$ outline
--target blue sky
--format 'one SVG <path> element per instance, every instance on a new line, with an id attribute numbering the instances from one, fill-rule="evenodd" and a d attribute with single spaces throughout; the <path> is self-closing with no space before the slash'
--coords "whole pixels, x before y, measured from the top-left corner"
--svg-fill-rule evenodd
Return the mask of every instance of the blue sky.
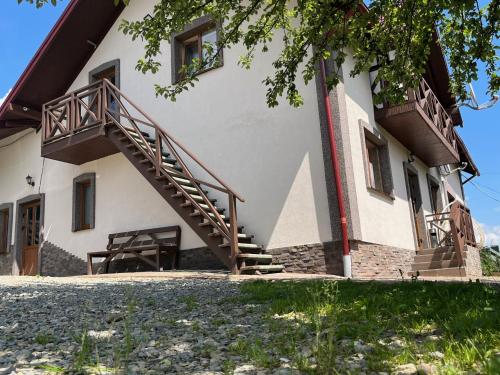
<path id="1" fill-rule="evenodd" d="M 466 185 L 465 190 L 469 205 L 475 218 L 483 224 L 488 236 L 487 242 L 500 243 L 500 104 L 492 109 L 478 112 L 463 107 L 464 128 L 458 129 L 481 172 L 481 177 L 473 180 L 480 190 L 470 183 Z M 27 4 L 18 5 L 16 0 L 3 0 L 0 6 L 0 57 L 0 99 L 4 96 L 15 83 L 45 37 L 61 13 L 68 0 L 63 0 L 58 7 L 47 6 L 38 10 Z M 485 94 L 487 84 L 483 76 L 473 85 L 481 102 L 489 99 Z"/>

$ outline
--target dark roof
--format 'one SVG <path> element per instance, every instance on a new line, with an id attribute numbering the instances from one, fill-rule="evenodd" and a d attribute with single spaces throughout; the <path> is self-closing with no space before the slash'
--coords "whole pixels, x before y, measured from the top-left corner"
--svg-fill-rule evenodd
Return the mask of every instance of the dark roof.
<path id="1" fill-rule="evenodd" d="M 457 144 L 461 163 L 467 163 L 467 165 L 464 171 L 470 174 L 475 176 L 479 176 L 480 174 L 479 170 L 475 164 L 466 146 L 461 137 L 457 134 Z"/>
<path id="2" fill-rule="evenodd" d="M 40 47 L 0 108 L 0 139 L 4 138 L 17 132 L 30 127 L 38 127 L 40 120 L 40 114 L 43 103 L 47 102 L 64 94 L 93 53 L 95 48 L 92 44 L 98 45 L 102 40 L 123 10 L 123 5 L 115 6 L 113 1 L 93 0 L 71 0 L 61 16 Z"/>

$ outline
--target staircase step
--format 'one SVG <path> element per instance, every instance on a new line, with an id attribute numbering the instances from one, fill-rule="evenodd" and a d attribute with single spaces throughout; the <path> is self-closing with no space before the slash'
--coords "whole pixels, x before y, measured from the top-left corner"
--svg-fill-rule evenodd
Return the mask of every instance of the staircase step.
<path id="1" fill-rule="evenodd" d="M 238 239 L 241 240 L 247 240 L 249 241 L 254 238 L 254 235 L 250 235 L 242 233 L 238 233 Z M 211 233 L 207 236 L 212 237 L 222 237 L 222 235 L 220 232 L 216 231 L 216 232 Z"/>
<path id="2" fill-rule="evenodd" d="M 239 259 L 247 260 L 251 260 L 261 262 L 269 263 L 273 260 L 273 256 L 269 254 L 260 254 L 244 253 L 240 253 L 238 256 Z"/>
<path id="3" fill-rule="evenodd" d="M 187 202 L 181 204 L 180 206 L 184 208 L 191 207 L 193 207 L 194 206 L 192 202 L 191 201 L 187 201 Z M 224 208 L 219 208 L 215 206 L 215 207 L 220 214 L 222 214 L 224 213 L 226 209 Z M 209 210 L 209 206 L 205 204 L 201 203 L 199 203 L 200 207 L 204 208 L 205 210 Z"/>
<path id="4" fill-rule="evenodd" d="M 454 268 L 448 268 L 434 269 L 414 271 L 409 272 L 407 276 L 416 276 L 417 271 L 421 277 L 465 277 L 466 273 L 464 268 L 452 267 Z"/>
<path id="5" fill-rule="evenodd" d="M 416 255 L 414 258 L 414 263 L 420 263 L 429 262 L 440 261 L 457 259 L 457 257 L 456 252 L 452 251 L 449 252 L 433 254 L 429 255 Z M 466 253 L 463 254 L 464 260 L 466 257 Z"/>
<path id="6" fill-rule="evenodd" d="M 412 266 L 412 271 L 417 271 L 417 270 L 421 271 L 423 270 L 440 269 L 458 267 L 460 262 L 456 259 L 452 260 L 448 260 L 438 261 L 427 262 L 413 263 Z"/>
<path id="7" fill-rule="evenodd" d="M 129 129 L 125 130 L 130 134 L 133 135 L 133 134 L 137 135 L 138 134 L 136 130 L 134 129 Z M 122 134 L 123 132 L 123 130 L 119 129 L 113 130 L 112 134 Z M 146 137 L 150 137 L 148 133 L 143 131 L 140 131 L 141 134 Z"/>
<path id="8" fill-rule="evenodd" d="M 212 223 L 211 223 L 207 221 L 204 222 L 197 224 L 201 227 L 213 227 Z M 244 226 L 238 226 L 238 232 L 240 233 L 244 230 Z M 226 225 L 229 229 L 231 225 L 228 223 L 226 223 Z"/>
<path id="9" fill-rule="evenodd" d="M 454 249 L 454 248 L 450 246 L 443 246 L 445 247 L 434 248 L 421 250 L 417 252 L 417 255 L 431 255 L 439 253 L 444 253 L 455 250 Z"/>
<path id="10" fill-rule="evenodd" d="M 192 217 L 195 217 L 204 216 L 200 211 L 196 210 L 194 212 L 190 213 L 191 218 Z M 216 217 L 213 213 L 209 212 L 205 212 L 213 219 L 217 218 Z M 221 214 L 220 217 L 225 221 L 230 219 L 224 215 Z"/>
<path id="11" fill-rule="evenodd" d="M 189 186 L 181 185 L 182 188 L 189 193 L 198 193 L 198 191 L 196 188 Z M 173 198 L 179 198 L 184 196 L 182 192 L 179 191 L 172 195 Z M 164 186 L 167 189 L 177 188 L 172 184 L 170 183 Z M 208 191 L 204 190 L 203 191 L 205 195 L 208 194 Z"/>
<path id="12" fill-rule="evenodd" d="M 260 245 L 249 243 L 243 243 L 239 242 L 238 244 L 238 248 L 241 250 L 246 251 L 262 251 L 263 249 L 264 248 Z M 226 248 L 230 247 L 230 244 L 229 243 L 225 243 L 218 246 L 222 248 Z"/>
<path id="13" fill-rule="evenodd" d="M 240 272 L 244 273 L 247 272 L 274 273 L 284 271 L 284 266 L 282 265 L 254 265 L 252 266 L 244 266 L 240 268 Z"/>

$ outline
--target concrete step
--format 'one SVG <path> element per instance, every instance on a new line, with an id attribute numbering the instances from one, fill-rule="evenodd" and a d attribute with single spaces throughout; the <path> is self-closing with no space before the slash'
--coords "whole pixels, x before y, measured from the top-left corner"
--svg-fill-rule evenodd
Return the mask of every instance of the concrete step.
<path id="1" fill-rule="evenodd" d="M 263 250 L 263 247 L 260 245 L 249 243 L 243 243 L 239 242 L 238 244 L 238 248 L 243 251 L 246 252 L 258 252 Z M 225 243 L 220 245 L 219 246 L 219 247 L 224 248 L 230 248 L 230 244 L 229 243 Z"/>
<path id="2" fill-rule="evenodd" d="M 456 259 L 451 259 L 453 260 L 449 260 L 435 261 L 427 262 L 413 263 L 412 266 L 412 271 L 417 271 L 417 270 L 421 271 L 423 270 L 438 269 L 442 269 L 458 267 L 460 262 Z"/>
<path id="3" fill-rule="evenodd" d="M 457 259 L 457 254 L 453 251 L 450 252 L 433 254 L 431 255 L 416 255 L 414 258 L 414 263 L 419 263 L 437 261 L 448 260 Z M 466 258 L 466 254 L 464 252 L 463 257 Z"/>
<path id="4" fill-rule="evenodd" d="M 242 273 L 252 272 L 265 273 L 272 273 L 281 272 L 285 269 L 283 265 L 255 265 L 253 266 L 246 266 L 239 268 Z"/>
<path id="5" fill-rule="evenodd" d="M 431 269 L 418 271 L 420 277 L 465 277 L 466 273 L 464 268 L 458 268 L 454 267 L 456 268 L 451 268 Z M 412 271 L 408 273 L 408 276 L 416 276 L 417 271 Z"/>
<path id="6" fill-rule="evenodd" d="M 450 246 L 445 246 L 443 247 L 435 248 L 425 249 L 418 251 L 417 250 L 417 255 L 430 255 L 440 253 L 447 253 L 445 252 L 453 251 L 454 248 Z"/>
<path id="7" fill-rule="evenodd" d="M 247 261 L 253 261 L 261 263 L 271 263 L 273 258 L 272 255 L 268 254 L 254 254 L 242 253 L 238 255 L 239 259 Z"/>

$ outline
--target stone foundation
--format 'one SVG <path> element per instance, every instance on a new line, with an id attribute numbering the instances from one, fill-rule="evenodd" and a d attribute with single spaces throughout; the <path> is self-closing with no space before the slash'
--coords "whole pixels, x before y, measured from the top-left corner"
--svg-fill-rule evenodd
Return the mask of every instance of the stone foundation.
<path id="1" fill-rule="evenodd" d="M 388 278 L 401 278 L 402 274 L 406 278 L 409 271 L 411 271 L 411 267 L 416 254 L 415 250 L 403 249 L 389 246 L 363 242 L 351 242 L 352 270 L 353 278 L 367 278 L 371 279 Z"/>
<path id="2" fill-rule="evenodd" d="M 12 269 L 13 259 L 12 252 L 8 252 L 10 253 L 0 254 L 0 275 L 3 276 L 7 276 L 12 274 Z"/>
<path id="3" fill-rule="evenodd" d="M 43 276 L 51 276 L 56 277 L 73 276 L 86 274 L 86 261 L 83 260 L 73 255 L 59 247 L 49 242 L 45 242 L 40 252 L 40 274 Z"/>
<path id="4" fill-rule="evenodd" d="M 473 278 L 480 278 L 483 276 L 480 255 L 480 250 L 474 247 L 467 246 L 466 251 L 465 268 L 466 276 Z"/>
<path id="5" fill-rule="evenodd" d="M 200 248 L 185 250 L 181 250 L 179 253 L 179 270 L 227 270 L 227 268 L 216 256 L 210 249 L 204 247 Z"/>
<path id="6" fill-rule="evenodd" d="M 401 278 L 400 269 L 404 276 L 410 271 L 416 251 L 357 241 L 350 241 L 352 262 L 352 272 L 353 278 Z M 284 264 L 286 272 L 301 273 L 323 273 L 343 276 L 342 244 L 340 241 L 315 244 L 304 245 L 268 250 L 268 253 L 273 255 L 273 263 Z"/>
<path id="7" fill-rule="evenodd" d="M 299 273 L 319 273 L 343 275 L 342 252 L 342 247 L 340 242 L 326 242 L 322 243 L 295 246 L 284 248 L 270 249 L 266 251 L 273 256 L 273 263 L 284 265 L 286 272 Z"/>

